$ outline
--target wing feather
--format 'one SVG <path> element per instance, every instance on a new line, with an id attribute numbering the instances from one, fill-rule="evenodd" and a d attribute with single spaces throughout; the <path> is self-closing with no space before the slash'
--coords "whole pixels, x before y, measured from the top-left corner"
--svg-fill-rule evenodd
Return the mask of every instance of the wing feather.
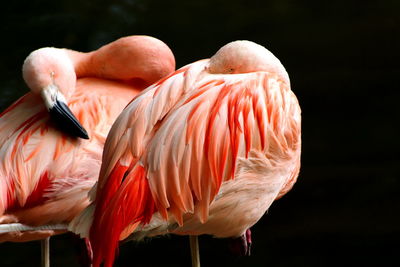
<path id="1" fill-rule="evenodd" d="M 153 166 L 158 168 L 153 172 L 166 176 L 157 178 L 161 181 L 157 192 L 147 190 L 149 184 L 147 180 L 148 176 L 148 163 L 144 168 L 143 156 L 151 139 L 169 112 L 179 100 L 184 92 L 183 77 L 186 69 L 184 68 L 154 85 L 148 88 L 132 100 L 115 122 L 108 136 L 104 149 L 102 166 L 97 187 L 96 199 L 97 203 L 90 232 L 90 238 L 93 245 L 94 263 L 99 263 L 105 258 L 105 266 L 111 266 L 112 261 L 117 243 L 121 236 L 121 232 L 125 236 L 137 226 L 136 222 L 147 223 L 150 219 L 155 207 L 159 208 L 161 202 L 163 207 L 169 205 L 168 200 L 173 196 L 167 192 L 175 189 L 174 193 L 179 193 L 186 183 L 176 180 L 166 179 L 170 176 L 178 176 L 178 171 L 174 166 L 172 157 L 168 158 L 166 163 L 173 166 L 159 170 L 166 160 L 161 157 L 153 159 Z M 104 233 L 103 229 L 108 229 L 114 224 L 113 231 L 106 234 L 110 244 L 101 244 L 99 233 Z M 180 209 L 189 208 L 185 203 L 176 198 L 174 203 L 181 204 Z M 153 197 L 158 194 L 158 202 L 154 203 Z M 158 149 L 162 149 L 163 143 L 159 142 Z M 159 212 L 166 218 L 168 213 Z M 182 218 L 176 216 L 177 220 L 181 222 Z M 165 133 L 166 139 L 169 134 Z"/>
<path id="2" fill-rule="evenodd" d="M 268 130 L 267 113 L 264 81 L 275 77 L 265 73 L 257 74 L 247 74 L 235 79 L 230 79 L 224 76 L 215 76 L 211 80 L 199 81 L 187 95 L 185 100 L 174 106 L 157 130 L 147 146 L 147 151 L 141 160 L 148 171 L 149 184 L 158 208 L 164 215 L 169 211 L 177 218 L 181 217 L 183 213 L 194 212 L 193 203 L 199 204 L 196 210 L 203 221 L 207 220 L 208 207 L 217 193 L 222 182 L 234 177 L 237 156 L 246 157 L 251 149 L 255 148 L 262 151 L 266 146 L 265 134 Z M 171 170 L 175 168 L 180 171 Z"/>
<path id="3" fill-rule="evenodd" d="M 284 152 L 292 149 L 297 140 L 291 140 L 291 136 L 298 136 L 293 133 L 284 131 L 293 127 L 285 114 L 295 114 L 299 110 L 289 110 L 297 106 L 297 101 L 287 85 L 273 74 L 263 72 L 238 75 L 233 78 L 221 75 L 214 76 L 209 80 L 199 80 L 188 94 L 185 101 L 177 104 L 170 112 L 156 132 L 147 147 L 147 153 L 142 161 L 145 167 L 149 164 L 148 173 L 149 181 L 158 209 L 166 213 L 170 211 L 176 218 L 185 213 L 193 213 L 192 202 L 198 206 L 195 211 L 203 222 L 207 219 L 209 206 L 218 192 L 222 182 L 234 178 L 238 157 L 246 158 L 251 150 L 255 149 L 267 154 L 269 149 L 278 150 L 284 158 Z M 171 168 L 190 171 L 174 172 Z M 299 121 L 294 128 L 299 129 Z"/>
<path id="4" fill-rule="evenodd" d="M 121 232 L 125 236 L 135 229 L 142 216 L 139 211 L 146 206 L 153 206 L 166 220 L 170 214 L 182 226 L 184 213 L 194 213 L 203 223 L 207 220 L 209 207 L 217 194 L 222 183 L 235 177 L 237 161 L 239 157 L 246 158 L 251 150 L 256 150 L 266 155 L 270 153 L 271 148 L 285 154 L 278 138 L 290 138 L 295 135 L 291 133 L 280 133 L 281 129 L 290 129 L 279 105 L 291 105 L 291 101 L 282 100 L 295 98 L 288 85 L 277 76 L 266 72 L 258 72 L 233 75 L 203 75 L 207 61 L 201 61 L 184 68 L 144 91 L 131 102 L 113 125 L 106 143 L 96 202 L 101 203 L 96 209 L 93 229 L 100 233 L 118 219 L 107 213 L 107 202 L 113 203 L 113 207 L 128 206 L 135 210 L 126 214 L 118 213 L 125 223 L 111 240 L 119 240 Z M 134 202 L 138 197 L 138 192 L 128 192 L 124 184 L 140 180 L 142 185 L 147 180 L 150 196 L 140 196 L 140 204 Z M 128 154 L 132 157 L 131 161 L 123 176 L 113 174 L 113 170 Z M 104 244 L 95 254 L 102 258 L 108 248 Z M 126 203 L 127 198 L 121 196 L 131 194 L 137 196 L 128 198 L 133 202 Z M 285 143 L 284 147 L 299 142 L 294 140 Z M 138 165 L 142 168 L 140 175 L 136 174 Z M 112 194 L 107 184 L 113 184 Z M 102 196 L 103 192 L 111 197 L 106 199 Z M 282 107 L 289 110 L 293 107 Z"/>
<path id="5" fill-rule="evenodd" d="M 126 98 L 115 97 L 115 94 L 98 91 L 97 88 L 115 85 L 111 81 L 107 86 L 95 79 L 83 79 L 78 81 L 75 93 L 69 100 L 69 106 L 74 114 L 80 114 L 82 123 L 90 132 L 91 140 L 83 141 L 68 137 L 53 127 L 41 98 L 33 93 L 27 93 L 3 112 L 0 117 L 0 213 L 6 211 L 34 205 L 31 199 L 40 199 L 31 195 L 40 193 L 48 197 L 59 192 L 59 187 L 66 187 L 79 177 L 83 180 L 90 180 L 94 182 L 98 175 L 98 168 L 100 164 L 101 149 L 105 140 L 104 135 L 108 132 L 115 117 L 122 109 L 120 105 L 110 105 L 111 98 L 114 104 L 119 103 L 123 104 L 127 102 Z M 128 98 L 131 89 L 119 85 L 121 91 L 126 90 Z M 88 171 L 83 171 L 81 167 L 94 166 Z M 37 205 L 42 204 L 34 200 Z M 86 192 L 79 193 L 84 196 Z"/>
<path id="6" fill-rule="evenodd" d="M 28 197 L 34 190 L 44 172 L 44 168 L 36 165 L 31 166 L 28 162 L 38 153 L 42 143 L 40 139 L 43 132 L 42 125 L 48 120 L 44 106 L 39 104 L 41 99 L 30 93 L 23 96 L 3 112 L 0 117 L 0 178 L 1 176 L 0 192 L 0 213 L 2 214 L 5 210 L 14 206 L 24 206 Z M 42 155 L 41 158 L 45 159 L 49 155 Z M 28 140 L 32 135 L 32 140 Z"/>

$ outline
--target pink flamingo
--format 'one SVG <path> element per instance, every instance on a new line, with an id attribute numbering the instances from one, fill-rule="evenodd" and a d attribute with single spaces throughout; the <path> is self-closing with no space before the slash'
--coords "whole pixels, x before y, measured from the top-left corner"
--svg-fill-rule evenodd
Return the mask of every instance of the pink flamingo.
<path id="1" fill-rule="evenodd" d="M 105 261 L 105 267 L 112 266 L 119 241 L 127 238 L 136 239 L 169 233 L 194 236 L 207 234 L 222 238 L 229 237 L 242 237 L 247 243 L 251 243 L 249 228 L 257 222 L 275 200 L 290 190 L 297 179 L 300 167 L 301 129 L 301 111 L 297 100 L 290 88 L 289 78 L 281 62 L 264 47 L 248 41 L 236 41 L 223 46 L 211 59 L 199 61 L 184 67 L 153 85 L 135 97 L 114 123 L 105 144 L 99 180 L 92 191 L 95 201 L 70 223 L 70 229 L 90 239 L 93 249 L 95 267 Z"/>
<path id="2" fill-rule="evenodd" d="M 66 49 L 44 48 L 32 52 L 25 61 L 23 67 L 23 76 L 31 92 L 26 94 L 0 114 L 0 224 L 2 232 L 7 232 L 0 235 L 0 241 L 13 241 L 20 242 L 44 238 L 66 230 L 49 230 L 37 228 L 25 232 L 13 223 L 19 223 L 35 227 L 53 224 L 67 223 L 89 204 L 87 197 L 88 192 L 98 178 L 104 142 L 113 122 L 127 104 L 138 92 L 175 70 L 175 59 L 170 49 L 162 41 L 146 36 L 131 36 L 119 39 L 92 52 L 84 53 Z"/>

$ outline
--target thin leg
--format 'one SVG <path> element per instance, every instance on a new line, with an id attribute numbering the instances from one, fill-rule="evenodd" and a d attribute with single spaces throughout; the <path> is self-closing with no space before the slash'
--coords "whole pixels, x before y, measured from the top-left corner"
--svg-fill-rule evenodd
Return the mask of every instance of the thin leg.
<path id="1" fill-rule="evenodd" d="M 89 239 L 85 238 L 79 238 L 81 237 L 72 233 L 70 235 L 75 249 L 78 262 L 80 267 L 92 267 L 93 254 L 92 251 L 91 245 Z"/>
<path id="2" fill-rule="evenodd" d="M 200 258 L 199 251 L 198 236 L 189 236 L 190 241 L 191 255 L 192 263 L 192 267 L 200 267 Z"/>
<path id="3" fill-rule="evenodd" d="M 50 237 L 44 238 L 46 239 L 41 240 L 41 244 L 42 260 L 42 267 L 50 267 L 50 244 L 49 246 Z"/>
<path id="4" fill-rule="evenodd" d="M 251 231 L 249 227 L 242 236 L 230 240 L 230 248 L 233 253 L 242 256 L 250 256 L 251 254 L 252 239 L 251 238 Z"/>
<path id="5" fill-rule="evenodd" d="M 92 267 L 93 257 L 93 253 L 91 244 L 88 238 L 85 238 L 84 240 L 86 248 L 88 260 L 89 265 L 87 266 Z"/>

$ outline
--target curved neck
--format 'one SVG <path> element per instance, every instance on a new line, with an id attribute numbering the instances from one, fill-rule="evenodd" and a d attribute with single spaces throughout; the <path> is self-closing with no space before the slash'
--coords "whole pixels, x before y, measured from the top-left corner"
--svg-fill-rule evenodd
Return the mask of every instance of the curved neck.
<path id="1" fill-rule="evenodd" d="M 175 70 L 175 60 L 171 50 L 162 42 L 154 38 L 143 36 L 133 36 L 129 37 L 121 38 L 94 51 L 85 53 L 65 49 L 66 53 L 73 63 L 77 78 L 86 77 L 90 76 L 104 79 L 115 80 L 141 87 L 147 86 L 155 82 Z"/>
<path id="2" fill-rule="evenodd" d="M 80 52 L 72 50 L 66 49 L 65 50 L 72 62 L 76 73 L 76 77 L 79 78 L 91 76 L 98 76 L 94 73 L 93 69 L 94 70 L 91 65 L 93 53 L 95 51 L 84 53 L 86 52 Z"/>

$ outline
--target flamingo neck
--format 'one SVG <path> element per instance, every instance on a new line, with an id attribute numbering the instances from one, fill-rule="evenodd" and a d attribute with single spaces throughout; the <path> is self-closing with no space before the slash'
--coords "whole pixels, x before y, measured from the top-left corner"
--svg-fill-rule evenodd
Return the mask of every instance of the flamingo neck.
<path id="1" fill-rule="evenodd" d="M 93 76 L 101 78 L 104 78 L 96 73 L 96 69 L 93 65 L 92 67 L 92 62 L 93 52 L 95 51 L 84 53 L 86 52 L 80 52 L 72 50 L 67 49 L 64 51 L 66 51 L 74 66 L 76 77 L 79 78 Z"/>

